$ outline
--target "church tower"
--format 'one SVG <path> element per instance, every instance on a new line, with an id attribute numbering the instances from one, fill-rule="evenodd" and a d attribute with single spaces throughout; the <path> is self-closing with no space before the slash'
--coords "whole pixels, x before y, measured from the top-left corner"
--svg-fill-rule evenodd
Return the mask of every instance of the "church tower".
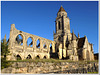
<path id="1" fill-rule="evenodd" d="M 58 34 L 65 33 L 67 33 L 65 34 L 70 33 L 70 21 L 68 17 L 67 18 L 67 13 L 62 6 L 61 6 L 57 14 L 56 21 L 55 20 L 56 26 L 56 33 Z"/>
<path id="2" fill-rule="evenodd" d="M 57 14 L 56 21 L 55 22 L 56 32 L 54 34 L 54 40 L 56 43 L 56 51 L 58 52 L 58 56 L 62 56 L 59 58 L 62 59 L 62 57 L 66 57 L 66 52 L 67 54 L 66 47 L 66 38 L 67 40 L 71 40 L 70 26 L 70 20 L 67 15 L 67 13 L 62 6 L 61 6 Z M 67 38 L 68 38 L 69 39 L 67 39 Z M 59 53 L 59 51 L 60 51 L 60 52 Z"/>

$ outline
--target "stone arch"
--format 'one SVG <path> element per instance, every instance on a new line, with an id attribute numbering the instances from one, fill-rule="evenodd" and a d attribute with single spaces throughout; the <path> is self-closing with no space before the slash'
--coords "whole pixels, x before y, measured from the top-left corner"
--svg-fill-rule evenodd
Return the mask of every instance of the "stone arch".
<path id="1" fill-rule="evenodd" d="M 49 58 L 48 55 L 44 55 L 43 59 L 48 59 Z"/>
<path id="2" fill-rule="evenodd" d="M 40 55 L 36 55 L 36 59 L 40 59 Z"/>
<path id="3" fill-rule="evenodd" d="M 22 60 L 21 55 L 17 54 L 16 56 L 16 60 Z"/>
<path id="4" fill-rule="evenodd" d="M 36 48 L 40 48 L 40 39 L 39 37 L 36 41 Z"/>
<path id="5" fill-rule="evenodd" d="M 24 35 L 20 33 L 16 35 L 15 38 L 15 44 L 22 45 L 23 45 Z"/>
<path id="6" fill-rule="evenodd" d="M 32 59 L 32 56 L 30 54 L 25 58 L 28 59 Z"/>
<path id="7" fill-rule="evenodd" d="M 47 59 L 46 55 L 45 57 L 44 55 L 43 59 Z"/>
<path id="8" fill-rule="evenodd" d="M 33 47 L 33 40 L 34 42 L 33 37 L 28 37 L 27 42 L 27 46 L 32 47 Z"/>

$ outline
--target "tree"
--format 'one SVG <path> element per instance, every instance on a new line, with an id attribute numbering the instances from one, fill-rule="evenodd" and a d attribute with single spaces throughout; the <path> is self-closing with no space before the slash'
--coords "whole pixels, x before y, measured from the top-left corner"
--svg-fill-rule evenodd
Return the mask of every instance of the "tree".
<path id="1" fill-rule="evenodd" d="M 8 48 L 8 45 L 5 38 L 1 41 L 1 69 L 8 67 L 10 64 L 6 59 L 7 59 L 7 54 L 8 56 L 10 52 Z M 5 36 L 6 38 L 6 35 Z"/>

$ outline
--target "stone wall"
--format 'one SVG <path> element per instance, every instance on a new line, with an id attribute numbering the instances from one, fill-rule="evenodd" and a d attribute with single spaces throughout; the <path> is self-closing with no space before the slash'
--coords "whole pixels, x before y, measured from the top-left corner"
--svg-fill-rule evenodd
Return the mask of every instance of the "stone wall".
<path id="1" fill-rule="evenodd" d="M 17 73 L 32 74 L 51 74 L 49 73 L 53 74 L 51 73 L 57 73 L 61 74 L 68 73 L 68 74 L 73 73 L 81 73 L 94 72 L 98 72 L 98 63 L 87 63 L 83 64 L 78 62 L 72 62 L 74 63 L 70 62 L 61 62 L 57 63 L 43 62 L 45 63 L 41 62 L 36 63 L 32 62 L 13 62 L 13 63 L 10 67 L 6 68 L 1 71 L 3 73 L 15 73 L 13 74 Z"/>
<path id="2" fill-rule="evenodd" d="M 40 59 L 43 59 L 45 56 L 48 60 L 50 58 L 50 54 L 49 54 L 51 49 L 52 53 L 55 53 L 55 42 L 50 40 L 46 39 L 45 38 L 30 34 L 16 29 L 15 26 L 15 24 L 11 24 L 10 34 L 8 47 L 10 51 L 10 54 L 12 55 L 7 56 L 7 60 L 17 60 L 17 56 L 19 56 L 22 60 L 27 59 L 28 56 L 30 55 L 32 59 L 33 59 L 38 56 L 39 56 Z M 22 38 L 20 42 L 18 44 L 18 36 L 21 36 Z M 29 38 L 32 40 L 30 44 L 28 46 L 28 42 L 27 44 Z M 39 41 L 39 44 L 36 42 Z M 49 48 L 52 47 L 52 49 Z M 51 47 L 50 45 L 51 43 Z M 30 46 L 31 45 L 33 46 Z"/>

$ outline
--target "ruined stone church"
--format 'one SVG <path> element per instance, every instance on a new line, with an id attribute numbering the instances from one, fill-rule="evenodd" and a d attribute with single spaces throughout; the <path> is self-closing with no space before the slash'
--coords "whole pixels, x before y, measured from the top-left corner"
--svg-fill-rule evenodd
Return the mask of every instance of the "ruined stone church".
<path id="1" fill-rule="evenodd" d="M 15 24 L 11 24 L 10 35 L 8 42 L 8 47 L 10 51 L 11 54 L 9 55 L 7 59 L 10 60 L 17 60 L 19 57 L 21 60 L 28 59 L 32 59 L 36 58 L 45 59 L 53 58 L 66 59 L 75 61 L 82 60 L 94 60 L 93 44 L 89 43 L 87 38 L 86 36 L 82 37 L 79 36 L 79 33 L 77 37 L 74 33 L 74 31 L 70 32 L 70 20 L 67 15 L 67 13 L 62 6 L 61 6 L 57 14 L 56 20 L 55 23 L 56 28 L 56 32 L 53 33 L 54 39 L 54 41 L 49 40 L 42 37 L 41 37 L 34 35 L 18 30 L 15 28 Z M 31 38 L 32 40 L 32 41 L 28 46 L 27 42 L 28 38 Z M 23 39 L 19 39 L 19 34 L 22 38 Z M 37 44 L 37 41 L 39 41 L 39 44 Z"/>

